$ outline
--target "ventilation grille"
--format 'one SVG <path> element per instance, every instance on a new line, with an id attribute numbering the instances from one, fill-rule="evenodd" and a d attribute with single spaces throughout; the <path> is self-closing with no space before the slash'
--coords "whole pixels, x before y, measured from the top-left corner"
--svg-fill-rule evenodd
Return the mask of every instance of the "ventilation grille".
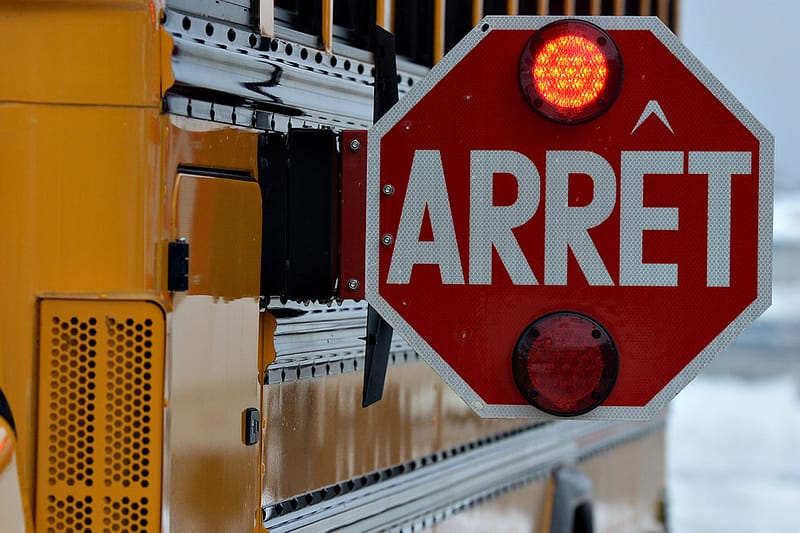
<path id="1" fill-rule="evenodd" d="M 148 301 L 59 300 L 42 300 L 40 310 L 39 423 L 36 512 L 37 530 L 52 532 L 77 532 L 156 531 L 160 528 L 161 454 L 163 409 L 164 339 L 164 315 L 157 305 Z"/>
<path id="2" fill-rule="evenodd" d="M 108 347 L 106 393 L 106 429 L 105 442 L 106 466 L 104 470 L 105 486 L 120 484 L 124 487 L 135 486 L 148 488 L 151 445 L 152 363 L 152 334 L 153 320 L 147 319 L 139 323 L 128 317 L 123 323 L 109 316 L 107 323 L 109 340 Z"/>

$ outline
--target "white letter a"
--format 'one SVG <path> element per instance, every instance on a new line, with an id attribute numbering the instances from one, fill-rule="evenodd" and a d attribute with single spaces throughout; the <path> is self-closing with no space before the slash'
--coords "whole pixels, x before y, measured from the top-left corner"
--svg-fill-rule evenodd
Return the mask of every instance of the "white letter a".
<path id="1" fill-rule="evenodd" d="M 456 238 L 452 215 L 440 152 L 436 150 L 419 150 L 415 152 L 387 279 L 388 284 L 409 284 L 412 270 L 415 264 L 431 264 L 438 265 L 443 284 L 465 284 Z M 420 241 L 419 237 L 426 209 L 429 214 L 433 235 L 433 241 Z"/>

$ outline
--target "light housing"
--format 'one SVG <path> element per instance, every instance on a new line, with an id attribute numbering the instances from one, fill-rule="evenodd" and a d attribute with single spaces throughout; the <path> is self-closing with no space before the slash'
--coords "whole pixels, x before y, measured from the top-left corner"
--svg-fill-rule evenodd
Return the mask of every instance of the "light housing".
<path id="1" fill-rule="evenodd" d="M 623 78 L 623 67 L 622 58 L 616 43 L 604 30 L 586 21 L 573 19 L 565 19 L 547 25 L 535 32 L 524 46 L 519 62 L 519 82 L 522 94 L 529 105 L 544 117 L 562 124 L 579 124 L 596 118 L 609 109 L 621 90 Z"/>
<path id="2" fill-rule="evenodd" d="M 542 411 L 557 416 L 567 417 L 580 415 L 592 410 L 602 403 L 612 391 L 617 378 L 619 365 L 618 351 L 609 333 L 597 321 L 578 313 L 566 311 L 546 315 L 529 324 L 519 337 L 512 356 L 512 373 L 518 388 L 527 401 Z"/>

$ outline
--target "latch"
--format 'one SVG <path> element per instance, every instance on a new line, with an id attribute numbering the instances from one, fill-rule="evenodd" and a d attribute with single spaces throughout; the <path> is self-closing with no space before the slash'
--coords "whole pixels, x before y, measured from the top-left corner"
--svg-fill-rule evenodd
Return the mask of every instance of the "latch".
<path id="1" fill-rule="evenodd" d="M 185 238 L 180 238 L 168 244 L 168 290 L 172 292 L 178 292 L 187 291 L 189 286 L 188 280 L 189 268 L 189 244 Z"/>

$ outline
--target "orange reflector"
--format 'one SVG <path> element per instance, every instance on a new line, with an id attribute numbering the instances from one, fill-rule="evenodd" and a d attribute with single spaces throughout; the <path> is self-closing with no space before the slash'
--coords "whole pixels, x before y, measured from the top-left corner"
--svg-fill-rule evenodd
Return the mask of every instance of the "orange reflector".
<path id="1" fill-rule="evenodd" d="M 533 108 L 547 118 L 565 124 L 576 124 L 596 118 L 610 107 L 620 90 L 622 78 L 622 63 L 618 48 L 611 38 L 601 29 L 587 22 L 578 20 L 563 20 L 548 25 L 536 32 L 526 44 L 519 62 L 519 80 L 523 95 Z"/>
<path id="2" fill-rule="evenodd" d="M 590 411 L 602 403 L 609 395 L 616 381 L 619 364 L 617 350 L 610 336 L 602 326 L 595 321 L 581 314 L 570 312 L 559 312 L 542 317 L 529 325 L 519 338 L 512 356 L 512 372 L 518 388 L 527 401 L 544 412 L 559 416 L 576 416 Z"/>

